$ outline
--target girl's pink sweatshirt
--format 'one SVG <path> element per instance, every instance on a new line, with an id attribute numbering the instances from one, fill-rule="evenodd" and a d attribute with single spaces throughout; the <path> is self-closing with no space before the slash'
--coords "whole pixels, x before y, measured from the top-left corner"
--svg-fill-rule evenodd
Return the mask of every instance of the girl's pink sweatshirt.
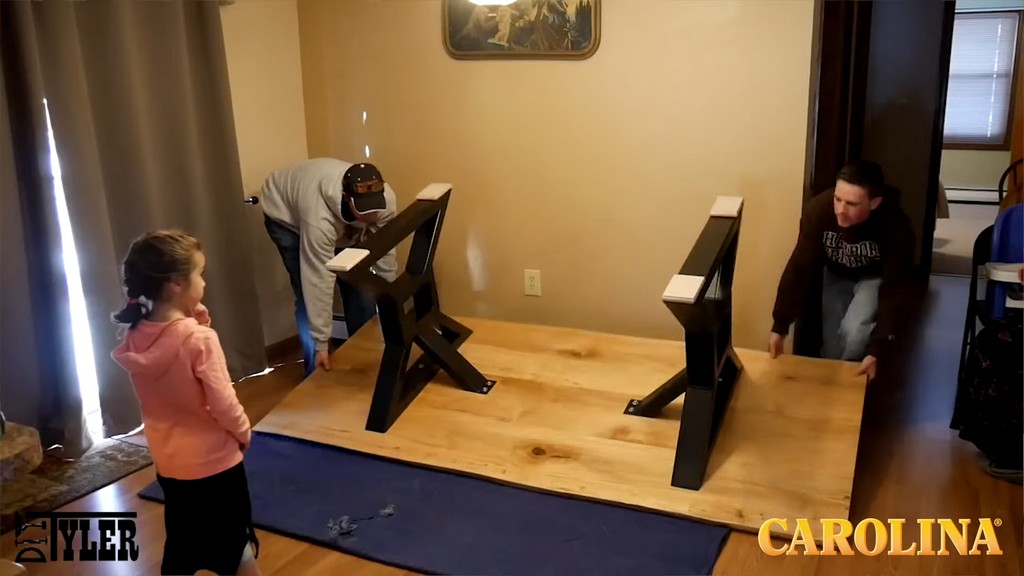
<path id="1" fill-rule="evenodd" d="M 129 372 L 140 405 L 145 434 L 158 474 L 168 478 L 185 479 L 204 478 L 231 468 L 243 460 L 242 452 L 251 442 L 250 422 L 235 393 L 217 333 L 211 327 L 199 325 L 193 317 L 162 323 L 143 321 L 127 333 L 123 341 L 112 353 L 112 358 Z"/>

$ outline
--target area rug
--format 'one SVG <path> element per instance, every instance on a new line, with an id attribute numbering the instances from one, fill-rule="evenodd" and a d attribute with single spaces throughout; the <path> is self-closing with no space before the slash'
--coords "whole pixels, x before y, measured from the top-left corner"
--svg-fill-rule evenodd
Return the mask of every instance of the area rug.
<path id="1" fill-rule="evenodd" d="M 522 489 L 482 479 L 417 466 L 298 439 L 267 433 L 256 433 L 245 459 L 256 527 L 382 563 L 426 574 L 631 575 L 709 575 L 730 531 L 726 528 L 661 514 Z M 164 495 L 156 482 L 141 490 L 140 497 L 161 502 Z"/>
<path id="2" fill-rule="evenodd" d="M 109 439 L 92 448 L 80 458 L 72 460 L 65 459 L 46 453 L 39 466 L 32 472 L 0 485 L 0 533 L 5 533 L 15 527 L 15 514 L 27 512 L 45 512 L 54 510 L 152 464 L 150 452 L 146 448 L 117 440 Z"/>

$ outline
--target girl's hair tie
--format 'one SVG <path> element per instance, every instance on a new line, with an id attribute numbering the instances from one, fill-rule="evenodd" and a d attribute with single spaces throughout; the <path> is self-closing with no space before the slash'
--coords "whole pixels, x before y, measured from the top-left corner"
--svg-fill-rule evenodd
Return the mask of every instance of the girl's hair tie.
<path id="1" fill-rule="evenodd" d="M 141 295 L 136 298 L 130 298 L 128 301 L 129 304 L 138 304 L 143 310 L 147 314 L 153 311 L 154 305 L 154 301 L 149 299 L 145 295 Z"/>

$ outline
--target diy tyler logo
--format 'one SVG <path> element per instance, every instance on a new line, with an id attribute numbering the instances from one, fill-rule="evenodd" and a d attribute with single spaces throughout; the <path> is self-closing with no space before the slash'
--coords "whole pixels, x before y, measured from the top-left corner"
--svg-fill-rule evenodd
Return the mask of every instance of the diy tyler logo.
<path id="1" fill-rule="evenodd" d="M 770 540 L 773 526 L 788 532 L 790 524 L 786 519 L 772 518 L 762 524 L 758 533 L 758 542 L 762 551 L 770 556 L 793 555 L 850 556 L 858 554 L 870 556 L 885 554 L 893 556 L 947 556 L 951 554 L 947 541 L 959 555 L 1002 555 L 995 529 L 1003 524 L 1001 519 L 982 518 L 976 521 L 972 519 L 917 519 L 916 525 L 906 526 L 906 519 L 890 519 L 886 522 L 873 518 L 864 519 L 855 526 L 845 519 L 820 519 L 822 545 L 819 551 L 815 540 L 811 520 L 797 518 L 791 542 L 777 546 Z M 939 539 L 937 551 L 934 540 L 937 533 Z"/>
<path id="2" fill-rule="evenodd" d="M 23 514 L 15 513 L 15 546 L 19 549 L 14 562 L 25 563 L 42 563 L 58 561 L 83 561 L 87 562 L 136 561 L 139 556 L 139 548 L 135 540 L 137 533 L 136 522 L 137 512 L 92 513 L 88 512 L 47 512 L 39 513 L 30 512 Z"/>

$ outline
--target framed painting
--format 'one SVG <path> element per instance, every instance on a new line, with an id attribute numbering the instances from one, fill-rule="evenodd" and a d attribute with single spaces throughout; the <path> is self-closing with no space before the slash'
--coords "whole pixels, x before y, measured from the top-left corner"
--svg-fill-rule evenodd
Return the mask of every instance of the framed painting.
<path id="1" fill-rule="evenodd" d="M 451 57 L 461 59 L 585 59 L 594 54 L 600 43 L 600 0 L 493 0 L 444 0 L 442 4 L 444 47 Z"/>

